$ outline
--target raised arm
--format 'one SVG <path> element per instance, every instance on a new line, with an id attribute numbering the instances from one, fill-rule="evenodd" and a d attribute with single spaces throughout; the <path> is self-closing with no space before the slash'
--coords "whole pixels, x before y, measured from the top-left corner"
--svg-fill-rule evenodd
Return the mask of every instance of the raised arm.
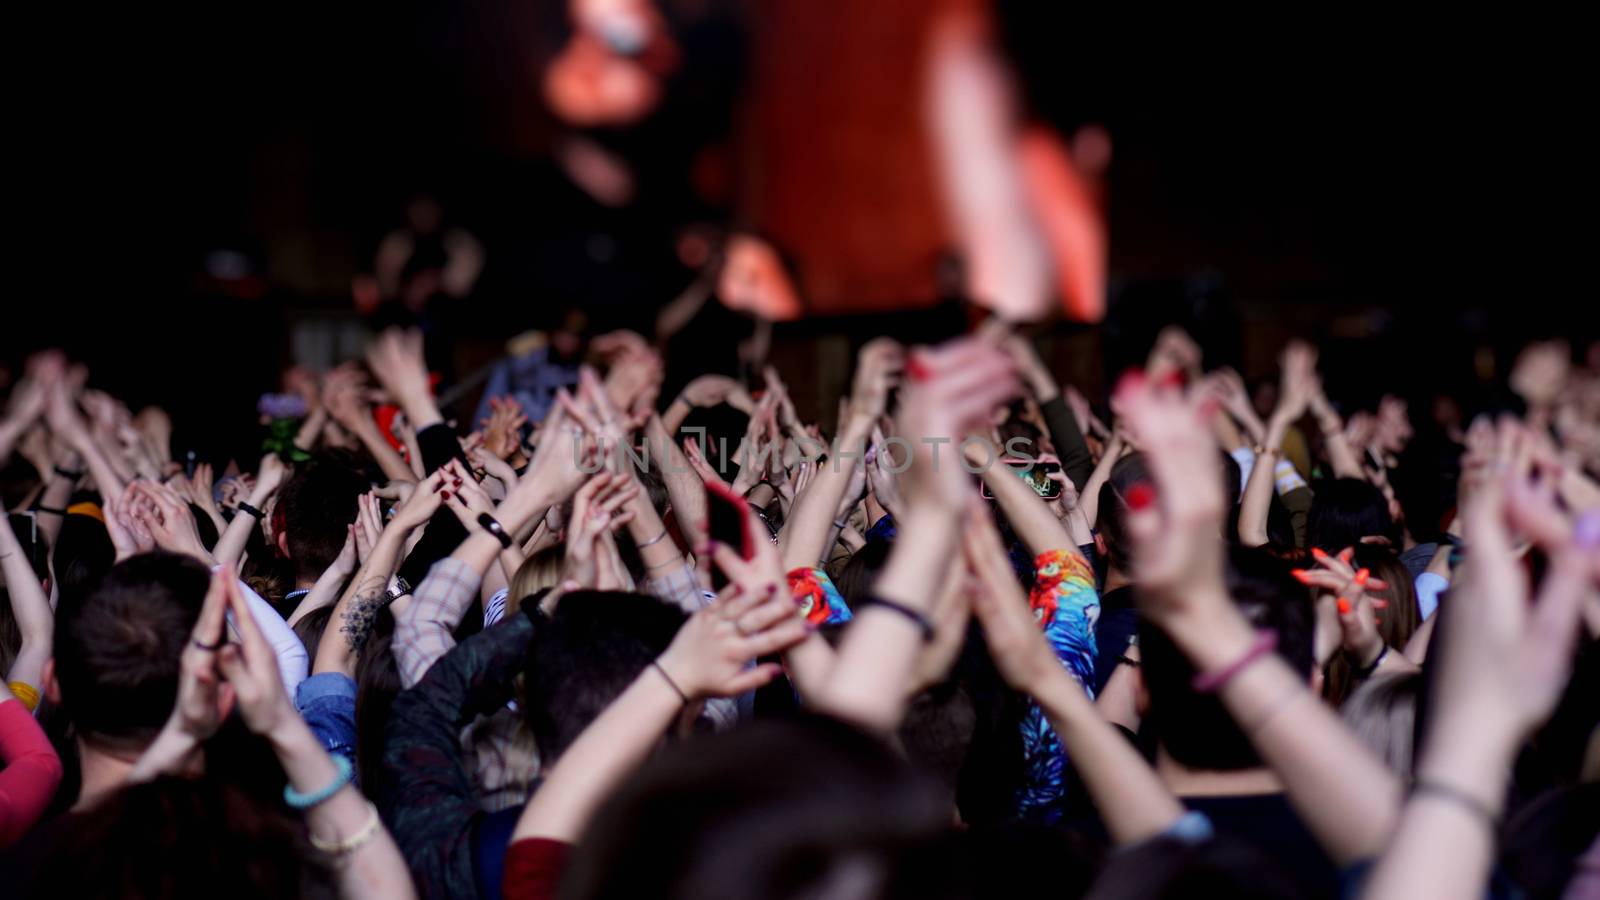
<path id="1" fill-rule="evenodd" d="M 36 691 L 42 687 L 42 670 L 45 662 L 51 655 L 54 621 L 52 608 L 34 569 L 14 534 L 7 511 L 0 504 L 0 569 L 21 639 L 21 643 L 5 676 L 7 681 L 21 683 Z"/>
<path id="2" fill-rule="evenodd" d="M 958 547 L 959 521 L 972 490 L 970 478 L 956 460 L 956 448 L 962 436 L 984 425 L 993 408 L 1015 396 L 1020 387 L 1009 358 L 989 341 L 971 337 L 913 353 L 906 367 L 910 377 L 903 388 L 896 432 L 912 443 L 912 459 L 900 482 L 907 513 L 887 562 L 873 587 L 873 601 L 856 611 L 818 705 L 828 711 L 882 733 L 892 731 L 902 718 L 908 690 L 922 646 L 932 633 L 929 610 L 936 599 L 945 563 Z"/>
<path id="3" fill-rule="evenodd" d="M 255 481 L 249 495 L 236 511 L 226 530 L 221 534 L 212 552 L 217 562 L 239 565 L 253 529 L 259 528 L 266 504 L 279 488 L 287 474 L 284 464 L 276 455 L 269 454 L 261 460 Z"/>
<path id="4" fill-rule="evenodd" d="M 968 463 L 980 468 L 979 476 L 992 494 L 1019 537 L 1033 556 L 1051 550 L 1062 550 L 1077 553 L 1076 545 L 1066 528 L 1034 490 L 1017 477 L 1010 468 L 999 460 L 997 449 L 974 440 L 965 442 Z"/>
<path id="5" fill-rule="evenodd" d="M 1383 847 L 1396 820 L 1400 786 L 1395 776 L 1310 690 L 1306 680 L 1265 645 L 1229 597 L 1225 588 L 1223 544 L 1216 540 L 1225 514 L 1225 498 L 1215 476 L 1215 444 L 1207 433 L 1199 398 L 1185 399 L 1170 388 L 1154 388 L 1136 380 L 1119 387 L 1118 402 L 1141 437 L 1157 489 L 1152 517 L 1142 518 L 1135 532 L 1141 611 L 1173 640 L 1208 682 L 1266 762 L 1278 773 L 1297 812 L 1334 859 L 1348 863 L 1372 857 Z"/>
<path id="6" fill-rule="evenodd" d="M 1009 684 L 1038 702 L 1087 788 L 1116 843 L 1125 845 L 1163 834 L 1184 815 L 1184 810 L 1130 743 L 1103 718 L 1078 682 L 1063 668 L 1033 618 L 987 511 L 980 507 L 968 517 L 963 542 L 966 558 L 979 583 L 972 604 L 997 667 Z"/>
<path id="7" fill-rule="evenodd" d="M 1039 357 L 1030 341 L 1020 335 L 1010 335 L 1003 343 L 1024 383 L 1040 408 L 1064 473 L 1078 490 L 1082 490 L 1095 466 L 1076 416 L 1072 412 L 1055 378 Z"/>
<path id="8" fill-rule="evenodd" d="M 1413 790 L 1393 834 L 1364 889 L 1363 897 L 1484 896 L 1495 859 L 1498 827 L 1512 765 L 1523 742 L 1553 712 L 1570 676 L 1582 605 L 1600 581 L 1600 509 L 1591 509 L 1574 524 L 1568 522 L 1541 487 L 1514 473 L 1502 473 L 1475 494 L 1464 513 L 1469 550 L 1450 607 L 1439 627 L 1439 664 Z M 1551 563 L 1533 601 L 1514 549 L 1514 534 L 1530 537 L 1548 557 Z"/>
<path id="9" fill-rule="evenodd" d="M 287 777 L 294 794 L 285 793 L 290 804 L 305 813 L 312 845 L 329 857 L 341 896 L 353 900 L 412 897 L 416 895 L 405 862 L 374 806 L 353 783 L 349 763 L 328 755 L 296 710 L 276 668 L 276 655 L 256 623 L 237 580 L 226 569 L 229 607 L 241 640 L 215 652 L 217 670 L 233 687 L 241 717 L 251 730 L 267 739 Z"/>
<path id="10" fill-rule="evenodd" d="M 625 776 L 643 761 L 686 705 L 705 698 L 738 696 L 763 686 L 781 670 L 775 663 L 751 665 L 758 658 L 778 653 L 806 636 L 805 622 L 794 614 L 793 602 L 767 574 L 748 567 L 730 547 L 716 552 L 716 562 L 730 577 L 730 582 L 715 602 L 691 615 L 665 652 L 648 667 L 581 734 L 553 766 L 523 812 L 513 834 L 513 841 L 536 838 L 574 843 L 597 807 Z"/>
<path id="11" fill-rule="evenodd" d="M 1267 522 L 1272 498 L 1276 488 L 1276 465 L 1282 458 L 1282 442 L 1289 426 L 1303 416 L 1313 395 L 1320 392 L 1315 376 L 1315 357 L 1308 346 L 1300 343 L 1292 343 L 1283 353 L 1281 363 L 1279 401 L 1266 426 L 1263 438 L 1242 495 L 1238 529 L 1241 542 L 1249 548 L 1268 544 Z"/>
<path id="12" fill-rule="evenodd" d="M 847 416 L 840 426 L 834 451 L 816 473 L 807 489 L 796 496 L 781 535 L 784 569 L 816 566 L 823 558 L 841 504 L 857 467 L 864 465 L 866 443 L 878 418 L 886 407 L 888 394 L 904 364 L 904 355 L 900 345 L 881 337 L 865 345 L 860 352 Z M 960 468 L 952 446 L 945 462 L 953 467 Z"/>
<path id="13" fill-rule="evenodd" d="M 392 481 L 415 482 L 417 477 L 409 465 L 383 436 L 371 413 L 370 406 L 363 397 L 364 379 L 360 370 L 351 364 L 332 370 L 325 379 L 323 391 L 323 407 L 336 422 L 355 435 L 378 464 L 385 477 Z"/>

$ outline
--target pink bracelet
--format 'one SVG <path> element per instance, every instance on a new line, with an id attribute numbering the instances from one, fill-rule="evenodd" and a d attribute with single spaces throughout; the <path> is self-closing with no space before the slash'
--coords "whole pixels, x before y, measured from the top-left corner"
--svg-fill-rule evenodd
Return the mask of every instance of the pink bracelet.
<path id="1" fill-rule="evenodd" d="M 1191 689 L 1198 693 L 1216 693 L 1242 671 L 1267 654 L 1275 650 L 1278 639 L 1276 632 L 1263 629 L 1257 631 L 1254 642 L 1237 660 L 1217 670 L 1196 674 L 1191 683 Z"/>

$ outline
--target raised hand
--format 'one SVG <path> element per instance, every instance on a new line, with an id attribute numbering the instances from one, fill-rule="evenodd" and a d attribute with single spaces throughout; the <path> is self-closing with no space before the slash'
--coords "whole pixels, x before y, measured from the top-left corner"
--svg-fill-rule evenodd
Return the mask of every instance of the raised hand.
<path id="1" fill-rule="evenodd" d="M 1340 635 L 1339 645 L 1359 669 L 1366 669 L 1376 664 L 1385 648 L 1384 640 L 1377 627 L 1378 611 L 1387 607 L 1387 601 L 1369 595 L 1368 590 L 1387 590 L 1387 583 L 1371 577 L 1368 569 L 1355 569 L 1350 563 L 1355 549 L 1349 547 L 1333 556 L 1318 548 L 1312 548 L 1316 568 L 1294 571 L 1295 577 L 1304 583 L 1317 589 L 1317 604 L 1319 612 L 1327 608 L 1338 623 Z"/>
<path id="2" fill-rule="evenodd" d="M 423 337 L 419 330 L 404 330 L 391 328 L 380 335 L 367 350 L 366 359 L 369 368 L 385 390 L 406 413 L 415 429 L 422 430 L 443 420 L 434 401 L 423 350 Z"/>
<path id="3" fill-rule="evenodd" d="M 491 416 L 480 423 L 483 427 L 483 447 L 501 461 L 509 459 L 519 452 L 521 445 L 521 428 L 528 421 L 520 405 L 515 398 L 509 396 L 504 398 L 490 397 Z"/>
<path id="4" fill-rule="evenodd" d="M 926 504 L 952 512 L 961 511 L 971 490 L 971 479 L 960 463 L 959 444 L 968 433 L 985 428 L 992 408 L 1015 397 L 1021 388 L 1010 359 L 992 344 L 976 339 L 961 339 L 936 347 L 914 351 L 906 368 L 910 377 L 902 388 L 896 433 L 912 443 L 911 463 L 900 478 L 901 493 L 910 509 Z"/>
<path id="5" fill-rule="evenodd" d="M 734 549 L 719 544 L 713 551 L 713 560 L 731 579 L 714 602 L 693 614 L 657 662 L 674 684 L 689 698 L 735 696 L 761 687 L 783 670 L 777 662 L 750 666 L 756 658 L 778 653 L 803 641 L 810 632 L 789 593 L 783 589 L 771 566 L 744 561 Z"/>
<path id="6" fill-rule="evenodd" d="M 886 410 L 889 392 L 898 384 L 901 373 L 906 365 L 906 354 L 904 348 L 891 338 L 880 337 L 866 343 L 858 353 L 857 366 L 849 399 L 849 415 L 869 427 L 879 419 Z M 845 431 L 841 421 L 839 431 Z"/>
<path id="7" fill-rule="evenodd" d="M 187 503 L 172 489 L 155 482 L 135 481 L 130 483 L 130 489 L 146 502 L 133 504 L 133 514 L 158 546 L 167 551 L 193 556 L 210 565 L 215 561 L 200 539 L 193 514 Z"/>
<path id="8" fill-rule="evenodd" d="M 287 724 L 299 724 L 299 715 L 288 695 L 273 650 L 261 632 L 243 595 L 237 577 L 228 577 L 223 581 L 228 610 L 241 641 L 224 645 L 217 653 L 217 665 L 222 675 L 233 688 L 241 717 L 249 729 L 257 734 L 271 735 Z M 224 566 L 218 573 L 229 573 L 230 567 Z"/>
<path id="9" fill-rule="evenodd" d="M 1226 517 L 1226 502 L 1216 464 L 1217 448 L 1206 425 L 1207 409 L 1199 391 L 1187 398 L 1175 388 L 1153 385 L 1136 373 L 1125 377 L 1117 392 L 1119 405 L 1142 441 L 1154 483 L 1130 487 L 1124 499 L 1130 509 L 1128 524 L 1135 541 L 1134 563 L 1142 598 L 1150 600 L 1148 613 L 1159 620 L 1169 613 L 1182 613 L 1205 592 L 1191 590 L 1199 584 L 1220 595 L 1223 583 L 1222 525 Z"/>
<path id="10" fill-rule="evenodd" d="M 180 654 L 180 673 L 177 700 L 169 725 L 199 742 L 209 739 L 219 728 L 223 711 L 219 700 L 222 694 L 222 680 L 216 664 L 218 654 L 228 641 L 225 626 L 229 586 L 237 580 L 230 565 L 223 565 L 213 574 L 198 618 L 191 634 L 191 639 Z"/>

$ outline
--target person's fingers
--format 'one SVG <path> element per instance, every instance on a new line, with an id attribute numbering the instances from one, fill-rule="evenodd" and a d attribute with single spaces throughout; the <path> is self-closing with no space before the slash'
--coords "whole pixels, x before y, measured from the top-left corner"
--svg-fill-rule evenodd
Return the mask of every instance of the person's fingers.
<path id="1" fill-rule="evenodd" d="M 233 615 L 233 626 L 239 634 L 248 660 L 261 659 L 263 654 L 271 654 L 270 647 L 261 633 L 230 564 L 225 564 L 224 569 L 226 573 L 225 587 L 229 608 Z"/>
<path id="2" fill-rule="evenodd" d="M 810 633 L 804 620 L 798 617 L 793 617 L 780 624 L 745 639 L 742 645 L 742 654 L 752 658 L 757 658 L 779 652 L 803 641 Z"/>
<path id="3" fill-rule="evenodd" d="M 782 665 L 775 663 L 765 663 L 741 673 L 726 684 L 725 688 L 727 696 L 738 696 L 758 689 L 769 683 L 782 672 Z"/>
<path id="4" fill-rule="evenodd" d="M 1570 658 L 1584 601 L 1592 583 L 1589 573 L 1590 559 L 1600 548 L 1600 539 L 1595 539 L 1593 528 L 1583 543 L 1572 543 L 1553 554 L 1550 566 L 1540 586 L 1523 643 L 1525 651 L 1537 654 L 1555 654 L 1563 664 Z"/>
<path id="5" fill-rule="evenodd" d="M 223 636 L 223 628 L 227 606 L 226 578 L 230 576 L 231 566 L 223 566 L 212 574 L 199 616 L 193 630 L 192 635 L 193 641 L 210 646 L 217 644 Z"/>
<path id="6" fill-rule="evenodd" d="M 763 631 L 798 615 L 798 607 L 787 593 L 781 590 L 774 590 L 768 597 L 753 608 L 739 616 L 736 620 L 737 629 L 743 634 L 752 635 Z"/>

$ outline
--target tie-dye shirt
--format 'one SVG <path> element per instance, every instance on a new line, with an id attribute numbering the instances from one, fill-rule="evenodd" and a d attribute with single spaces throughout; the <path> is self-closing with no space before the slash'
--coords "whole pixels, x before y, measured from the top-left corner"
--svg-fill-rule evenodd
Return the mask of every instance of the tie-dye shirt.
<path id="1" fill-rule="evenodd" d="M 1092 568 L 1086 560 L 1073 550 L 1053 550 L 1040 553 L 1034 562 L 1035 578 L 1029 599 L 1035 618 L 1061 663 L 1093 699 L 1096 624 L 1101 610 Z M 1057 816 L 1056 803 L 1063 795 L 1066 758 L 1062 745 L 1039 705 L 1030 700 L 1023 718 L 1022 731 L 1025 765 L 1025 782 L 1018 799 L 1019 814 L 1025 818 L 1052 822 Z"/>

